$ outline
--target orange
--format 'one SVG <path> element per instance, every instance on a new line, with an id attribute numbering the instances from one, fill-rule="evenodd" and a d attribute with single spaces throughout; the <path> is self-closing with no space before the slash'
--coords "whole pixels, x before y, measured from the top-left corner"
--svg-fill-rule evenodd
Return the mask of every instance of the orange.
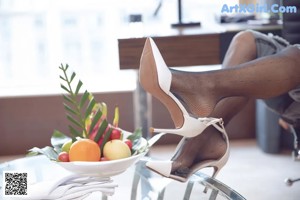
<path id="1" fill-rule="evenodd" d="M 72 144 L 69 151 L 69 160 L 72 161 L 99 161 L 101 156 L 101 153 L 100 148 L 98 144 L 92 140 L 88 139 L 80 139 Z"/>

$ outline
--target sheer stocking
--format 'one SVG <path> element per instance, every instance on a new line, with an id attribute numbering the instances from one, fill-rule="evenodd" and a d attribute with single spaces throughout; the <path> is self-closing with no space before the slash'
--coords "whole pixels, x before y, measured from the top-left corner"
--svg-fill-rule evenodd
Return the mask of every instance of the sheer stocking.
<path id="1" fill-rule="evenodd" d="M 300 68 L 296 66 L 294 57 L 295 55 L 295 49 L 289 49 L 281 53 L 277 56 L 272 56 L 268 58 L 254 60 L 256 56 L 256 48 L 253 37 L 248 32 L 237 36 L 230 46 L 223 63 L 224 71 L 218 71 L 202 73 L 182 73 L 177 72 L 173 73 L 174 80 L 172 83 L 173 92 L 180 96 L 194 115 L 199 116 L 205 116 L 209 115 L 223 119 L 226 125 L 230 120 L 247 102 L 249 97 L 253 97 L 266 98 L 278 95 L 298 85 L 299 85 L 299 75 L 294 75 L 295 71 L 299 74 Z M 227 148 L 223 139 L 217 130 L 211 127 L 206 129 L 203 133 L 192 139 L 186 138 L 180 149 L 173 158 L 173 173 L 184 175 L 184 173 L 188 173 L 188 169 L 193 163 L 197 163 L 203 160 L 214 159 L 220 158 Z M 191 84 L 180 85 L 186 83 L 185 79 L 190 81 Z M 273 83 L 281 85 L 275 88 Z M 241 41 L 244 43 L 248 45 L 241 45 Z M 236 66 L 236 69 L 228 69 Z M 250 61 L 252 61 L 246 64 L 241 64 Z M 274 72 L 275 67 L 278 72 Z M 190 80 L 190 76 L 194 78 Z M 289 67 L 283 67 L 289 65 Z"/>
<path id="2" fill-rule="evenodd" d="M 192 113 L 197 116 L 206 116 L 210 115 L 217 103 L 223 98 L 236 96 L 260 98 L 268 98 L 277 96 L 283 94 L 299 85 L 300 81 L 300 68 L 297 63 L 300 63 L 300 51 L 294 47 L 290 47 L 277 54 L 257 59 L 237 66 L 233 68 L 227 69 L 204 72 L 173 72 L 172 88 L 172 92 L 181 97 Z"/>

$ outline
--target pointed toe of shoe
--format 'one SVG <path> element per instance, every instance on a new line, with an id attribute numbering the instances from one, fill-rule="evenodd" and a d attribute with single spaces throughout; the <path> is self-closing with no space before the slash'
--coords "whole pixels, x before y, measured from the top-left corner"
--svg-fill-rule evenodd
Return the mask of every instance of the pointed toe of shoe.
<path id="1" fill-rule="evenodd" d="M 169 177 L 172 169 L 172 161 L 150 161 L 146 163 L 146 166 L 150 169 L 166 177 Z"/>

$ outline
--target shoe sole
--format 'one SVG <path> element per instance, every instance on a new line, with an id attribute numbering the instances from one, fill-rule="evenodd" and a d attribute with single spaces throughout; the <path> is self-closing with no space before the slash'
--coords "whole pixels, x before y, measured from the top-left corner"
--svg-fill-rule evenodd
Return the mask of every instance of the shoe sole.
<path id="1" fill-rule="evenodd" d="M 179 107 L 173 99 L 160 88 L 157 70 L 157 65 L 154 54 L 153 53 L 152 46 L 149 38 L 147 38 L 142 54 L 140 62 L 139 76 L 139 80 L 142 87 L 148 92 L 160 101 L 168 110 L 174 123 L 176 128 L 181 128 L 184 122 L 183 114 Z M 164 64 L 165 66 L 165 63 L 161 63 Z"/>

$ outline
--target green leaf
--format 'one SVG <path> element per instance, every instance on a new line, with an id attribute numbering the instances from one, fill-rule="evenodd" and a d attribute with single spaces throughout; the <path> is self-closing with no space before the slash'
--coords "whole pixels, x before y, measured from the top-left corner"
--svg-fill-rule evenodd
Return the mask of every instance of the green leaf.
<path id="1" fill-rule="evenodd" d="M 56 150 L 61 149 L 62 145 L 66 142 L 70 140 L 71 140 L 71 138 L 63 133 L 57 130 L 54 130 L 54 131 L 51 138 L 51 144 Z"/>
<path id="2" fill-rule="evenodd" d="M 75 93 L 77 95 L 79 93 L 80 89 L 83 84 L 81 80 L 79 80 L 76 88 Z"/>
<path id="3" fill-rule="evenodd" d="M 73 71 L 69 78 L 67 70 L 69 67 L 68 63 L 65 66 L 61 64 L 60 68 L 63 72 L 63 76 L 59 76 L 66 82 L 65 84 L 61 84 L 61 88 L 66 91 L 70 95 L 63 95 L 64 101 L 65 99 L 64 107 L 66 111 L 66 116 L 69 121 L 72 125 L 69 126 L 70 132 L 73 136 L 73 138 L 78 137 L 86 137 L 85 120 L 84 116 L 82 116 L 85 111 L 83 110 L 83 106 L 86 102 L 88 98 L 89 94 L 86 90 L 79 102 L 78 94 L 81 87 L 82 87 L 83 83 L 79 80 L 76 88 L 74 93 L 71 83 L 75 78 L 77 74 Z M 77 126 L 78 130 L 74 128 L 73 124 L 74 125 Z M 81 130 L 78 129 L 80 128 Z M 81 132 L 80 134 L 78 133 Z"/>
<path id="4" fill-rule="evenodd" d="M 133 133 L 126 138 L 130 140 L 133 142 L 136 140 L 140 139 L 142 136 L 142 130 L 143 129 L 139 128 L 135 130 L 134 133 Z"/>
<path id="5" fill-rule="evenodd" d="M 66 117 L 70 123 L 69 128 L 71 135 L 72 133 L 72 138 L 79 137 L 87 137 L 88 135 L 86 128 L 86 123 L 91 123 L 92 127 L 90 129 L 91 131 L 96 124 L 102 116 L 101 112 L 98 113 L 96 118 L 90 120 L 89 117 L 93 117 L 94 112 L 96 104 L 96 102 L 92 94 L 85 90 L 80 99 L 79 97 L 79 93 L 81 89 L 83 84 L 81 80 L 79 80 L 75 89 L 72 86 L 71 82 L 75 80 L 76 76 L 76 72 L 68 73 L 69 64 L 59 66 L 63 73 L 64 74 L 59 77 L 64 81 L 62 85 L 61 83 L 61 88 L 69 94 L 67 95 L 63 95 L 64 101 L 64 108 L 66 111 Z"/>
<path id="6" fill-rule="evenodd" d="M 92 132 L 95 126 L 100 119 L 102 115 L 101 111 L 99 109 L 98 111 L 93 118 L 92 121 L 91 126 L 90 124 L 89 134 Z"/>
<path id="7" fill-rule="evenodd" d="M 95 98 L 92 98 L 89 103 L 86 109 L 85 115 L 85 119 L 89 117 L 92 112 L 93 109 L 96 103 L 97 102 L 93 99 Z"/>
<path id="8" fill-rule="evenodd" d="M 63 85 L 61 83 L 61 88 L 65 90 L 66 92 L 71 93 L 71 91 Z"/>
<path id="9" fill-rule="evenodd" d="M 64 67 L 62 63 L 59 67 L 59 69 L 63 70 L 64 72 Z"/>
<path id="10" fill-rule="evenodd" d="M 70 103 L 75 104 L 77 102 L 74 102 L 71 98 L 66 95 L 63 95 L 63 97 L 66 101 Z"/>
<path id="11" fill-rule="evenodd" d="M 95 142 L 99 141 L 99 140 L 104 133 L 107 128 L 108 124 L 107 120 L 103 120 L 101 124 L 99 129 L 98 130 L 96 135 L 94 139 L 94 141 L 97 141 Z"/>
<path id="12" fill-rule="evenodd" d="M 25 155 L 28 156 L 35 156 L 39 155 L 39 152 L 37 152 L 33 149 L 35 148 L 37 147 L 35 147 L 33 148 L 27 151 L 29 152 Z"/>
<path id="13" fill-rule="evenodd" d="M 84 105 L 88 99 L 89 95 L 89 92 L 86 90 L 83 95 L 81 99 L 79 104 L 80 108 L 83 108 Z"/>
<path id="14" fill-rule="evenodd" d="M 43 148 L 42 149 L 37 147 L 34 147 L 28 151 L 30 152 L 26 155 L 28 156 L 32 156 L 41 154 L 46 156 L 51 160 L 57 160 L 58 158 L 58 153 L 53 149 L 55 148 L 47 146 Z"/>
<path id="15" fill-rule="evenodd" d="M 132 144 L 133 144 L 132 149 L 132 155 L 136 155 L 145 151 L 148 149 L 148 142 L 147 145 L 143 146 L 141 146 L 142 136 L 142 130 L 143 129 L 139 128 L 137 129 L 130 135 L 125 139 L 127 139 L 131 140 Z"/>
<path id="16" fill-rule="evenodd" d="M 80 128 L 85 128 L 83 125 L 71 116 L 68 114 L 67 115 L 67 119 L 74 124 Z"/>
<path id="17" fill-rule="evenodd" d="M 63 81 L 67 81 L 65 78 L 60 75 L 60 77 L 59 75 L 60 79 L 65 80 Z"/>
<path id="18" fill-rule="evenodd" d="M 106 144 L 109 139 L 113 129 L 111 128 L 109 128 L 108 133 L 107 131 L 104 137 L 103 141 L 100 148 L 102 153 L 103 151 L 104 145 Z"/>
<path id="19" fill-rule="evenodd" d="M 64 105 L 65 110 L 75 115 L 76 115 L 80 114 L 75 110 L 70 107 L 66 104 L 64 102 L 63 106 Z"/>
<path id="20" fill-rule="evenodd" d="M 70 79 L 70 84 L 72 82 L 76 75 L 76 74 L 77 73 L 73 72 Z"/>
<path id="21" fill-rule="evenodd" d="M 65 71 L 70 67 L 68 66 L 70 65 L 66 64 Z"/>
<path id="22" fill-rule="evenodd" d="M 73 136 L 73 138 L 80 137 L 82 137 L 82 133 L 77 130 L 70 125 L 68 126 L 70 131 Z"/>

